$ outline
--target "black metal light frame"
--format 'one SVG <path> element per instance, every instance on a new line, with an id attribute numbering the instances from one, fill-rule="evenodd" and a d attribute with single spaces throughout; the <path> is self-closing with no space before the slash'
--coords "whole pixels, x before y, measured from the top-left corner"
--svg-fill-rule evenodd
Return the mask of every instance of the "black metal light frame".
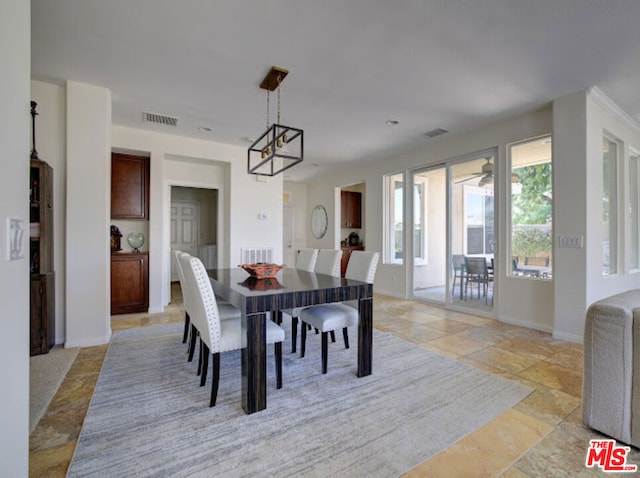
<path id="1" fill-rule="evenodd" d="M 303 130 L 278 124 L 273 124 L 248 148 L 248 163 L 247 170 L 249 174 L 265 176 L 274 176 L 294 166 L 302 161 L 304 148 L 303 142 L 304 134 Z M 287 149 L 291 149 L 295 152 L 284 151 L 276 146 L 280 143 L 285 145 L 285 134 L 287 139 L 286 142 Z"/>

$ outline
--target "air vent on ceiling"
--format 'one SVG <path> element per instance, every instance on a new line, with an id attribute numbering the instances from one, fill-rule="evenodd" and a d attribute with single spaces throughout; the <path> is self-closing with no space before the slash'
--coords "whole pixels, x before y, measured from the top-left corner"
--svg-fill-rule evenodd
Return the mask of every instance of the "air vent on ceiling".
<path id="1" fill-rule="evenodd" d="M 143 121 L 168 126 L 175 127 L 177 126 L 178 118 L 149 112 L 143 112 L 142 116 Z"/>
<path id="2" fill-rule="evenodd" d="M 448 132 L 447 130 L 441 128 L 437 128 L 437 129 L 432 130 L 425 133 L 423 134 L 426 136 L 430 138 L 431 138 L 444 134 Z"/>

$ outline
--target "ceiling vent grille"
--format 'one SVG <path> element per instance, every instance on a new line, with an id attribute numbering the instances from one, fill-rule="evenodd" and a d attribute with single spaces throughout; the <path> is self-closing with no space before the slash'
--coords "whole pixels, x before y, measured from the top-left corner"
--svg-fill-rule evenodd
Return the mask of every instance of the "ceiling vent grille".
<path id="1" fill-rule="evenodd" d="M 178 118 L 149 112 L 143 112 L 142 114 L 143 118 L 143 122 L 147 122 L 152 123 L 159 124 L 172 127 L 177 127 Z"/>
<path id="2" fill-rule="evenodd" d="M 426 136 L 430 138 L 431 138 L 444 134 L 448 132 L 447 130 L 441 128 L 437 128 L 437 129 L 432 130 L 425 133 L 423 134 Z"/>

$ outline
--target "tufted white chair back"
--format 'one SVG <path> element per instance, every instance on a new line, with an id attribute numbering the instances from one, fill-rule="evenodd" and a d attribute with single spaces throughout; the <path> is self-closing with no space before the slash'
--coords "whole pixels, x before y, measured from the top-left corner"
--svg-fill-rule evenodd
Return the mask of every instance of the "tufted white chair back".
<path id="1" fill-rule="evenodd" d="M 196 257 L 190 257 L 186 262 L 188 267 L 183 271 L 188 282 L 190 281 L 194 284 L 193 303 L 193 307 L 194 313 L 192 317 L 196 316 L 196 327 L 199 330 L 201 338 L 209 348 L 212 353 L 220 352 L 221 329 L 220 318 L 216 301 L 209 277 L 200 259 Z"/>
<path id="2" fill-rule="evenodd" d="M 328 249 L 322 249 L 318 252 L 318 256 L 315 267 L 314 272 L 329 275 L 336 277 L 340 277 L 340 266 L 342 254 L 342 250 Z"/>
<path id="3" fill-rule="evenodd" d="M 370 283 L 374 283 L 375 274 L 379 258 L 379 252 L 359 251 L 353 251 L 350 256 L 345 275 L 345 278 Z"/>
<path id="4" fill-rule="evenodd" d="M 191 257 L 188 253 L 178 251 L 176 255 L 178 266 L 179 275 L 183 298 L 184 309 L 191 317 L 193 306 L 193 302 L 192 298 L 193 294 L 193 286 L 190 282 L 189 278 L 185 272 L 188 262 Z"/>

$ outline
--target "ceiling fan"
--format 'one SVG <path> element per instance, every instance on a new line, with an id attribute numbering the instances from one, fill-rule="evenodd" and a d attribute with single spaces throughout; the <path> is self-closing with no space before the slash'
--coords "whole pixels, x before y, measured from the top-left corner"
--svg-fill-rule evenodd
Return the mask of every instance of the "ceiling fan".
<path id="1" fill-rule="evenodd" d="M 463 183 L 467 181 L 481 177 L 477 185 L 480 187 L 482 187 L 493 184 L 493 174 L 494 168 L 492 160 L 492 157 L 484 157 L 486 163 L 482 165 L 480 172 L 471 175 L 467 177 L 456 182 L 456 184 Z M 513 173 L 511 180 L 512 183 L 520 183 L 520 178 L 517 174 Z"/>
<path id="2" fill-rule="evenodd" d="M 481 178 L 478 184 L 481 187 L 493 183 L 493 166 L 492 157 L 484 157 L 486 163 L 482 165 L 480 172 L 474 173 L 463 179 L 456 181 L 456 184 L 462 183 L 481 177 Z"/>

